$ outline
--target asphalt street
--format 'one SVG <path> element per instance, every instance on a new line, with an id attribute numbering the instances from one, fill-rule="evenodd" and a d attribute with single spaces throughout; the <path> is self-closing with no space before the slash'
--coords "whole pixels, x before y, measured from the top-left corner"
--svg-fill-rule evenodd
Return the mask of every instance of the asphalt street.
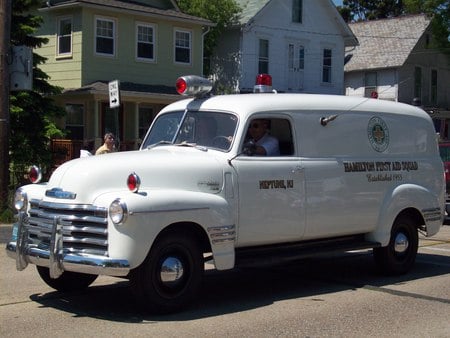
<path id="1" fill-rule="evenodd" d="M 7 258 L 4 248 L 0 253 L 0 337 L 9 337 L 131 337 L 450 337 L 450 226 L 443 226 L 438 235 L 428 238 L 421 236 L 419 253 L 413 270 L 406 275 L 395 277 L 380 276 L 375 271 L 371 254 L 367 251 L 348 253 L 329 257 L 309 259 L 287 265 L 222 272 L 210 270 L 206 273 L 201 295 L 191 308 L 183 312 L 166 316 L 153 316 L 135 306 L 127 280 L 101 276 L 88 290 L 79 293 L 65 294 L 54 291 L 41 281 L 34 267 L 30 266 L 22 272 L 16 271 L 14 260 Z M 0 241 L 3 248 L 10 235 L 11 225 L 0 225 Z"/>

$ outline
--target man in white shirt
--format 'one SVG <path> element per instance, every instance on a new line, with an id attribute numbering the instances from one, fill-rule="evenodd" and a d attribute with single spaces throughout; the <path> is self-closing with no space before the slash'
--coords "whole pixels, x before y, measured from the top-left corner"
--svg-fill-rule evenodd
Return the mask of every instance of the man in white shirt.
<path id="1" fill-rule="evenodd" d="M 270 135 L 268 131 L 269 125 L 269 121 L 264 119 L 256 119 L 251 122 L 249 129 L 249 133 L 251 137 L 251 140 L 255 143 L 256 147 L 255 154 L 262 156 L 280 156 L 279 144 L 278 140 L 274 137 Z"/>

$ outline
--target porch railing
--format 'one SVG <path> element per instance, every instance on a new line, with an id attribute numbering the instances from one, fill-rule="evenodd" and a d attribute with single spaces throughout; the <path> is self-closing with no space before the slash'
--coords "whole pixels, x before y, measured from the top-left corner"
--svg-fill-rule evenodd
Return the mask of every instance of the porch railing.
<path id="1" fill-rule="evenodd" d="M 55 168 L 67 161 L 80 157 L 80 150 L 85 148 L 83 145 L 87 144 L 82 140 L 58 139 L 51 139 L 51 146 L 52 156 L 53 160 L 52 167 Z M 119 151 L 126 151 L 138 149 L 135 141 L 125 141 L 120 143 Z M 88 145 L 87 149 L 93 154 L 95 153 L 94 144 L 92 140 Z"/>

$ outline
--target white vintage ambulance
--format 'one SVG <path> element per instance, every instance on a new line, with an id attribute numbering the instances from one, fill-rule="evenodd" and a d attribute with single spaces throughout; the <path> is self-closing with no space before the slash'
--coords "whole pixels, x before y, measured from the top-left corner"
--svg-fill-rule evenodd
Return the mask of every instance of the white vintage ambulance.
<path id="1" fill-rule="evenodd" d="M 56 170 L 47 183 L 32 184 L 19 188 L 15 196 L 18 219 L 6 249 L 10 257 L 15 258 L 18 271 L 33 263 L 43 280 L 58 291 L 69 291 L 87 287 L 101 274 L 128 278 L 140 301 L 153 311 L 162 312 L 176 311 L 189 304 L 199 290 L 206 261 L 210 261 L 217 270 L 298 259 L 312 254 L 372 248 L 376 262 L 383 273 L 404 274 L 413 266 L 418 248 L 418 231 L 430 237 L 438 232 L 443 221 L 445 194 L 443 165 L 439 155 L 436 135 L 430 117 L 418 107 L 373 99 L 325 95 L 273 93 L 267 83 L 256 87 L 257 94 L 246 94 L 213 96 L 208 94 L 212 86 L 208 80 L 188 75 L 177 80 L 177 91 L 194 97 L 171 104 L 160 112 L 146 135 L 140 150 L 81 158 L 65 163 Z M 255 137 L 252 129 L 264 128 L 263 136 L 270 141 L 272 149 Z M 34 167 L 31 176 L 36 181 L 38 173 Z"/>

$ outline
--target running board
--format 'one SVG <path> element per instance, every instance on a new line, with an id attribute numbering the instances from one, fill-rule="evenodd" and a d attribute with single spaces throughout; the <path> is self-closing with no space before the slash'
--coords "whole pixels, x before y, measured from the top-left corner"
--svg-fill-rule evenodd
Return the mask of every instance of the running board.
<path id="1" fill-rule="evenodd" d="M 240 267 L 259 266 L 272 265 L 311 257 L 327 255 L 332 253 L 343 252 L 353 250 L 358 250 L 369 249 L 382 246 L 377 242 L 372 242 L 365 240 L 363 235 L 349 236 L 328 239 L 308 241 L 293 243 L 286 243 L 275 245 L 253 247 L 237 248 L 235 252 L 236 256 L 235 266 Z"/>

